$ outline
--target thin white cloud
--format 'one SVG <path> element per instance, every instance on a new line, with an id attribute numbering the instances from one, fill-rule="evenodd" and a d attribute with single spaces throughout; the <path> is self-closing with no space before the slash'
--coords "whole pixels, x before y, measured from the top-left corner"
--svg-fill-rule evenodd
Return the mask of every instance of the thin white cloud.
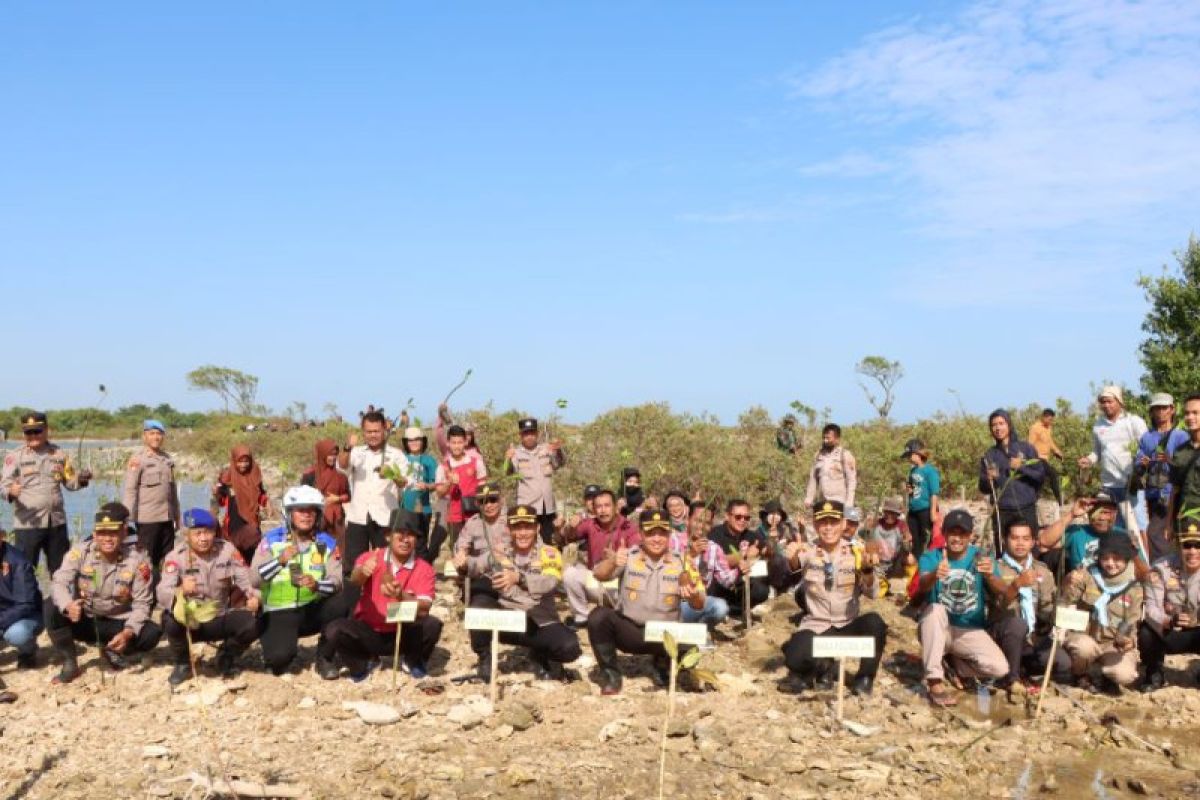
<path id="1" fill-rule="evenodd" d="M 939 236 L 970 236 L 1055 231 L 1078 226 L 1130 226 L 1183 204 L 1195 211 L 1200 181 L 1200 63 L 1196 58 L 1200 24 L 1200 2 L 1165 0 L 1065 0 L 1049 3 L 995 0 L 972 6 L 948 24 L 917 22 L 883 30 L 813 72 L 794 78 L 795 93 L 878 133 L 881 124 L 910 137 L 908 146 L 897 147 L 897 175 L 913 184 L 912 210 L 918 225 Z"/>
<path id="2" fill-rule="evenodd" d="M 825 177 L 858 178 L 875 177 L 886 173 L 893 169 L 893 165 L 881 158 L 862 152 L 849 152 L 828 160 L 804 165 L 798 168 L 799 174 L 806 177 Z"/>

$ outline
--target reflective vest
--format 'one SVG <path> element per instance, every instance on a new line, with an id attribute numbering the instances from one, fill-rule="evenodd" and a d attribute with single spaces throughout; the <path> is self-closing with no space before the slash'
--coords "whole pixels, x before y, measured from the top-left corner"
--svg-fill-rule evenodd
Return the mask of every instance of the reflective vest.
<path id="1" fill-rule="evenodd" d="M 306 587 L 293 585 L 292 580 L 294 565 L 298 564 L 300 573 L 310 575 L 317 583 L 324 579 L 330 551 L 324 543 L 317 541 L 310 544 L 305 551 L 297 553 L 276 575 L 269 583 L 262 595 L 265 611 L 298 608 L 319 599 L 319 593 Z M 277 559 L 291 543 L 285 540 L 268 545 L 272 556 Z"/>

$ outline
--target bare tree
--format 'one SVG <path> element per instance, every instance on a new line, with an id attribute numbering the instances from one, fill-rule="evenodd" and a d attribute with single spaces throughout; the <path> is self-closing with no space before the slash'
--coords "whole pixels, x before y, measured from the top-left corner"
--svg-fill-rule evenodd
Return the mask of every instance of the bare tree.
<path id="1" fill-rule="evenodd" d="M 878 398 L 865 383 L 858 381 L 869 402 L 883 420 L 888 418 L 895 399 L 894 393 L 895 385 L 905 375 L 900 361 L 892 361 L 880 356 L 869 355 L 863 358 L 855 368 L 856 373 L 872 379 L 878 383 L 882 391 L 882 398 Z"/>

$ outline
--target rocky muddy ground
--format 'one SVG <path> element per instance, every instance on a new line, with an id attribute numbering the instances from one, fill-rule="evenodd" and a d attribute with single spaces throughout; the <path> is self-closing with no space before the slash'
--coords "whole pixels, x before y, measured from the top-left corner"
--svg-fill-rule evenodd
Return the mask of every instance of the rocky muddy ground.
<path id="1" fill-rule="evenodd" d="M 245 672 L 227 683 L 210 677 L 169 692 L 164 648 L 146 666 L 102 675 L 93 648 L 84 654 L 85 676 L 69 687 L 50 687 L 57 664 L 17 673 L 9 649 L 0 669 L 21 700 L 0 710 L 4 756 L 0 797 L 21 798 L 202 797 L 207 776 L 245 781 L 237 788 L 263 796 L 431 798 L 655 797 L 666 693 L 652 688 L 647 661 L 629 657 L 624 694 L 606 699 L 588 678 L 569 684 L 531 681 L 524 658 L 502 649 L 504 674 L 498 708 L 488 709 L 486 687 L 450 681 L 474 666 L 450 582 L 442 584 L 435 612 L 448 621 L 432 672 L 441 694 L 427 695 L 406 675 L 392 692 L 390 671 L 380 669 L 364 684 L 322 682 L 311 670 L 311 639 L 296 672 L 281 679 L 262 672 L 255 648 L 244 658 Z M 1170 660 L 1172 687 L 1148 697 L 1098 698 L 1067 690 L 1084 708 L 1057 694 L 1047 697 L 1040 720 L 1031 720 L 1029 698 L 964 696 L 956 710 L 931 710 L 919 688 L 915 626 L 888 600 L 874 604 L 893 628 L 874 698 L 864 702 L 848 697 L 844 711 L 854 730 L 834 724 L 830 694 L 788 694 L 778 647 L 790 633 L 794 602 L 783 596 L 748 634 L 735 622 L 721 627 L 725 640 L 703 662 L 722 677 L 721 692 L 679 696 L 675 715 L 668 727 L 665 794 L 677 798 L 998 797 L 1200 797 L 1200 761 L 1195 743 L 1200 726 L 1200 697 L 1187 658 Z M 586 675 L 592 662 L 587 647 L 579 669 Z M 1095 721 L 1107 715 L 1119 719 L 1118 727 Z"/>

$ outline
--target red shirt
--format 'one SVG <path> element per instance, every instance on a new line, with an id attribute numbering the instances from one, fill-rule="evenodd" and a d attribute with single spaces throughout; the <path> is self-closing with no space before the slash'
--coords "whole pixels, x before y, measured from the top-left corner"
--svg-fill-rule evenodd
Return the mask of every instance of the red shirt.
<path id="1" fill-rule="evenodd" d="M 387 606 L 397 601 L 382 594 L 383 577 L 390 570 L 395 580 L 405 591 L 415 595 L 418 599 L 432 602 L 435 594 L 435 571 L 429 563 L 412 555 L 406 564 L 396 564 L 392 561 L 389 549 L 385 547 L 363 553 L 355 562 L 355 567 L 360 567 L 370 560 L 376 561 L 376 569 L 361 587 L 361 595 L 354 611 L 353 617 L 364 622 L 379 633 L 393 633 L 396 628 L 395 623 L 386 623 Z"/>
<path id="2" fill-rule="evenodd" d="M 640 543 L 641 537 L 636 525 L 627 518 L 616 514 L 610 531 L 606 531 L 595 518 L 589 518 L 582 521 L 575 530 L 579 539 L 586 539 L 587 567 L 593 567 L 602 561 L 606 550 L 616 551 L 622 547 L 629 548 Z"/>

